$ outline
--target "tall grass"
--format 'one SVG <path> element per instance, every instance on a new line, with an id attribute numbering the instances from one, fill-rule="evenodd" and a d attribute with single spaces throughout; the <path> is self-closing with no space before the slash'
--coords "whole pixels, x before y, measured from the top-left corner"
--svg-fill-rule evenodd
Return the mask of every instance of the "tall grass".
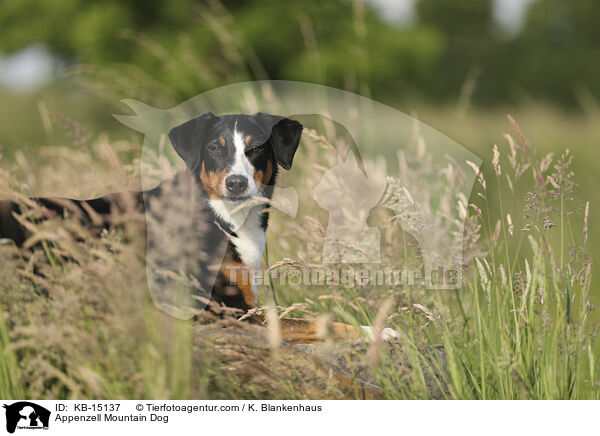
<path id="1" fill-rule="evenodd" d="M 144 239 L 139 237 L 138 214 L 132 211 L 118 218 L 121 225 L 96 237 L 71 219 L 34 222 L 44 211 L 26 202 L 23 196 L 45 193 L 81 198 L 139 187 L 139 147 L 129 141 L 111 141 L 108 134 L 71 136 L 80 127 L 63 117 L 43 113 L 46 142 L 59 138 L 72 146 L 43 147 L 28 155 L 17 150 L 14 161 L 1 160 L 0 195 L 20 201 L 26 210 L 32 250 L 24 252 L 9 244 L 0 244 L 0 398 L 362 398 L 364 390 L 337 384 L 339 372 L 363 381 L 379 398 L 524 399 L 595 399 L 599 397 L 597 325 L 594 316 L 588 236 L 590 203 L 575 204 L 578 194 L 570 154 L 539 156 L 516 124 L 496 150 L 487 146 L 500 121 L 461 107 L 472 128 L 465 128 L 460 143 L 483 143 L 490 152 L 472 199 L 459 198 L 459 170 L 449 162 L 454 172 L 428 198 L 446 198 L 465 223 L 465 284 L 458 291 L 430 291 L 417 287 L 322 286 L 304 287 L 272 283 L 260 291 L 259 305 L 271 305 L 276 301 L 279 316 L 324 317 L 357 325 L 381 324 L 401 332 L 399 339 L 388 343 L 323 344 L 318 349 L 280 345 L 276 353 L 265 329 L 228 318 L 217 319 L 205 314 L 196 322 L 174 320 L 158 311 L 149 299 L 144 276 Z M 131 64 L 104 68 L 82 66 L 72 71 L 104 100 L 115 101 L 126 96 L 164 107 L 179 104 L 181 93 L 191 97 L 197 90 L 264 76 L 258 59 L 234 31 L 235 23 L 217 1 L 200 18 L 215 31 L 221 56 L 218 73 L 197 57 L 186 37 L 171 51 L 137 35 L 125 35 L 147 48 L 165 69 L 150 77 Z M 318 262 L 314 256 L 321 253 L 327 217 L 323 210 L 313 205 L 295 222 L 274 212 L 269 226 L 269 271 L 308 271 Z M 373 219 L 382 233 L 383 266 L 418 266 L 419 246 L 393 221 L 394 204 L 406 206 L 401 187 L 418 186 L 422 175 L 440 179 L 441 169 L 428 166 L 426 156 L 409 152 L 398 157 L 403 174 L 388 181 L 389 201 L 373 212 Z M 348 139 L 328 130 L 306 130 L 291 182 L 301 197 L 311 196 L 325 169 L 336 163 L 335 145 Z M 547 151 L 556 150 L 555 129 L 568 132 L 575 121 L 556 114 L 543 117 L 535 106 L 525 124 L 553 129 L 544 142 L 534 144 Z M 430 124 L 458 136 L 456 119 L 428 109 Z M 315 70 L 324 75 L 315 41 L 310 41 L 310 22 L 304 22 L 307 49 L 314 52 Z M 586 122 L 582 138 L 589 143 L 597 136 L 595 124 Z M 366 159 L 370 174 L 383 174 L 381 160 Z M 365 84 L 356 86 L 368 96 Z"/>
<path id="2" fill-rule="evenodd" d="M 282 346 L 274 354 L 267 330 L 227 318 L 220 320 L 205 314 L 195 322 L 176 321 L 156 309 L 148 298 L 144 274 L 144 241 L 139 236 L 139 212 L 131 211 L 118 218 L 121 225 L 96 237 L 72 219 L 31 220 L 45 212 L 24 199 L 14 174 L 39 167 L 37 174 L 60 189 L 68 170 L 73 178 L 77 173 L 63 149 L 54 149 L 64 160 L 61 174 L 44 172 L 42 163 L 18 158 L 11 174 L 2 173 L 3 193 L 22 203 L 31 233 L 30 250 L 24 252 L 9 244 L 0 245 L 2 260 L 0 287 L 0 395 L 10 398 L 362 398 L 364 391 L 338 384 L 339 372 L 374 387 L 375 397 L 391 398 L 518 399 L 589 399 L 598 397 L 597 358 L 599 352 L 595 323 L 590 318 L 591 260 L 585 253 L 589 223 L 589 205 L 574 206 L 575 177 L 570 169 L 571 153 L 538 157 L 514 121 L 517 139 L 507 134 L 505 147 L 494 147 L 491 160 L 495 181 L 478 174 L 478 187 L 469 204 L 458 196 L 460 177 L 446 179 L 432 199 L 445 195 L 458 201 L 456 210 L 465 220 L 465 284 L 459 291 L 429 291 L 416 286 L 382 287 L 303 286 L 272 284 L 261 291 L 259 304 L 271 305 L 275 294 L 279 316 L 323 317 L 358 325 L 381 325 L 401 331 L 401 337 L 389 343 L 351 343 L 334 346 L 327 342 L 316 348 Z M 300 271 L 315 268 L 314 254 L 322 252 L 325 217 L 321 209 L 306 209 L 296 223 L 273 210 L 269 234 L 270 271 Z M 404 164 L 403 180 L 388 178 L 387 200 L 374 213 L 383 236 L 382 255 L 384 265 L 415 265 L 419 258 L 414 238 L 401 231 L 387 210 L 403 202 L 402 184 L 440 169 L 422 166 L 430 160 L 409 151 L 398 159 L 414 159 Z M 321 134 L 308 128 L 297 159 L 299 196 L 308 196 L 335 155 L 336 130 Z M 110 173 L 127 174 L 135 178 L 137 162 L 123 163 L 130 150 L 121 143 L 115 151 L 105 137 L 101 147 L 111 147 L 112 153 L 71 153 L 72 161 L 104 169 Z M 366 159 L 365 166 L 375 175 L 383 163 Z M 39 181 L 28 178 L 29 189 Z"/>
<path id="3" fill-rule="evenodd" d="M 19 381 L 20 377 L 20 373 L 17 359 L 13 351 L 8 348 L 10 344 L 8 329 L 3 318 L 0 318 L 0 356 L 3 356 L 0 359 L 0 398 L 25 398 L 25 392 L 23 387 Z"/>
<path id="4" fill-rule="evenodd" d="M 567 150 L 557 158 L 551 153 L 539 157 L 514 120 L 508 117 L 518 138 L 505 134 L 505 147 L 493 146 L 490 162 L 496 180 L 487 180 L 476 166 L 478 186 L 469 205 L 470 216 L 466 217 L 465 252 L 467 281 L 458 292 L 425 291 L 416 287 L 387 289 L 321 289 L 316 292 L 300 287 L 280 289 L 279 300 L 291 305 L 304 317 L 324 312 L 334 313 L 340 320 L 356 324 L 372 324 L 374 314 L 385 298 L 394 298 L 395 307 L 385 324 L 403 332 L 396 349 L 386 350 L 386 357 L 372 370 L 388 398 L 525 399 L 549 399 L 598 398 L 598 383 L 596 372 L 598 349 L 596 321 L 592 318 L 591 285 L 592 259 L 586 254 L 589 225 L 589 202 L 577 204 L 575 175 L 571 169 L 572 154 Z M 299 239 L 295 259 L 290 257 L 278 268 L 311 269 L 310 247 L 316 244 L 316 253 L 325 231 L 316 219 L 309 219 L 302 228 L 292 227 L 287 235 Z M 414 258 L 414 242 L 405 234 L 398 239 L 383 237 L 389 243 L 382 248 L 397 266 Z M 312 187 L 311 173 L 327 167 L 318 162 L 300 177 L 307 196 Z M 412 168 L 422 178 L 438 169 L 401 164 L 400 168 Z M 380 228 L 385 232 L 394 230 L 388 225 Z M 310 147 L 311 132 L 304 145 Z"/>

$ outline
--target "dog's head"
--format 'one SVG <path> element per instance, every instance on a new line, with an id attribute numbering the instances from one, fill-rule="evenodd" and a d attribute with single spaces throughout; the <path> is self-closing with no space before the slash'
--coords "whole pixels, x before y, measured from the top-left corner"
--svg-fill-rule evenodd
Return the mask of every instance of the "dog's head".
<path id="1" fill-rule="evenodd" d="M 274 184 L 277 172 L 277 165 L 289 171 L 300 141 L 302 126 L 299 122 L 283 117 L 259 112 L 253 115 L 238 114 L 217 116 L 209 112 L 192 119 L 172 129 L 169 133 L 169 137 L 177 153 L 182 157 L 190 171 L 198 176 L 209 198 L 214 199 L 222 199 L 233 202 L 243 201 L 262 192 L 263 188 Z"/>

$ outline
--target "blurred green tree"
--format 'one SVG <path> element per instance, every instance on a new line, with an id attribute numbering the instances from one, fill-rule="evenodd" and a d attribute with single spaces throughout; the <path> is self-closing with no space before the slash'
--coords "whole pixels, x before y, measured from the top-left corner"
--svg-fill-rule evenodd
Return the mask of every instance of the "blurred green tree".
<path id="1" fill-rule="evenodd" d="M 423 25 L 437 29 L 443 36 L 445 44 L 443 55 L 438 58 L 434 68 L 430 72 L 427 83 L 427 90 L 430 97 L 440 100 L 455 100 L 460 98 L 460 92 L 471 92 L 468 87 L 473 87 L 477 83 L 479 90 L 477 94 L 480 100 L 486 89 L 481 90 L 478 81 L 480 76 L 485 77 L 487 64 L 494 49 L 495 42 L 493 34 L 492 0 L 419 0 L 416 4 L 419 21 Z"/>
<path id="2" fill-rule="evenodd" d="M 588 102 L 600 96 L 600 2 L 584 0 L 537 0 L 528 11 L 524 30 L 514 42 L 513 51 L 516 62 L 513 62 L 515 82 L 531 96 L 571 106 Z"/>
<path id="3" fill-rule="evenodd" d="M 3 36 L 0 42 L 0 52 L 10 52 L 36 42 L 43 42 L 56 54 L 72 64 L 83 63 L 94 68 L 118 68 L 121 76 L 126 73 L 135 74 L 137 83 L 128 88 L 137 98 L 141 80 L 155 81 L 172 90 L 174 98 L 180 100 L 212 87 L 241 80 L 269 78 L 310 81 L 369 94 L 388 100 L 412 94 L 423 86 L 422 79 L 441 52 L 442 44 L 438 33 L 433 29 L 395 27 L 381 21 L 375 13 L 361 2 L 307 0 L 290 3 L 273 0 L 209 1 L 177 0 L 166 2 L 155 0 L 99 0 L 92 3 L 81 0 L 5 0 L 0 11 L 0 24 Z"/>
<path id="4" fill-rule="evenodd" d="M 9 53 L 40 41 L 70 65 L 81 65 L 75 70 L 102 89 L 104 95 L 136 98 L 156 104 L 173 104 L 210 88 L 238 81 L 267 78 L 309 81 L 360 92 L 388 103 L 414 97 L 467 105 L 472 101 L 479 104 L 518 103 L 525 99 L 543 99 L 569 106 L 594 101 L 600 93 L 600 26 L 600 3 L 586 0 L 536 0 L 528 11 L 523 32 L 515 37 L 504 36 L 493 21 L 493 0 L 416 0 L 417 22 L 410 25 L 397 26 L 384 21 L 371 9 L 369 0 L 305 0 L 301 2 L 284 2 L 277 0 L 99 0 L 92 2 L 84 0 L 2 0 L 0 11 L 0 53 Z"/>
<path id="5" fill-rule="evenodd" d="M 129 59 L 133 52 L 132 44 L 123 43 L 122 30 L 127 29 L 157 37 L 170 34 L 175 29 L 191 26 L 193 18 L 189 13 L 193 5 L 193 0 L 172 0 L 167 2 L 156 0 L 129 0 L 125 1 L 107 0 L 99 0 L 92 2 L 84 0 L 47 0 L 40 2 L 33 0 L 4 0 L 0 9 L 0 27 L 2 31 L 0 42 L 0 51 L 7 52 L 17 50 L 29 44 L 40 42 L 47 44 L 54 53 L 64 57 L 89 62 L 123 61 Z"/>

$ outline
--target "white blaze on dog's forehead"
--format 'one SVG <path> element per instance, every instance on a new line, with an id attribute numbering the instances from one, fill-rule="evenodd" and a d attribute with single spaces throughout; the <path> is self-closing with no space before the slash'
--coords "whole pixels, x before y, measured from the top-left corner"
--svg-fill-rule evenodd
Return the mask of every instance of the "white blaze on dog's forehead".
<path id="1" fill-rule="evenodd" d="M 245 153 L 245 148 L 246 144 L 244 138 L 243 132 L 238 131 L 236 122 L 234 126 L 234 134 L 233 136 L 235 152 L 234 161 L 229 174 L 236 174 L 248 176 L 249 180 L 253 180 L 254 174 L 254 169 L 252 165 L 248 159 Z"/>

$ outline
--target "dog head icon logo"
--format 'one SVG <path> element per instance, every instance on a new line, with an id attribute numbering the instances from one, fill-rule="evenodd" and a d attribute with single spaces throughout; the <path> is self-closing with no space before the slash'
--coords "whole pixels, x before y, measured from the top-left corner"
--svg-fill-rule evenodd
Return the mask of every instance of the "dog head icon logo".
<path id="1" fill-rule="evenodd" d="M 48 429 L 50 416 L 51 412 L 45 408 L 34 403 L 25 401 L 21 401 L 8 405 L 4 405 L 6 417 L 6 429 L 8 433 L 14 433 L 16 429 Z"/>

